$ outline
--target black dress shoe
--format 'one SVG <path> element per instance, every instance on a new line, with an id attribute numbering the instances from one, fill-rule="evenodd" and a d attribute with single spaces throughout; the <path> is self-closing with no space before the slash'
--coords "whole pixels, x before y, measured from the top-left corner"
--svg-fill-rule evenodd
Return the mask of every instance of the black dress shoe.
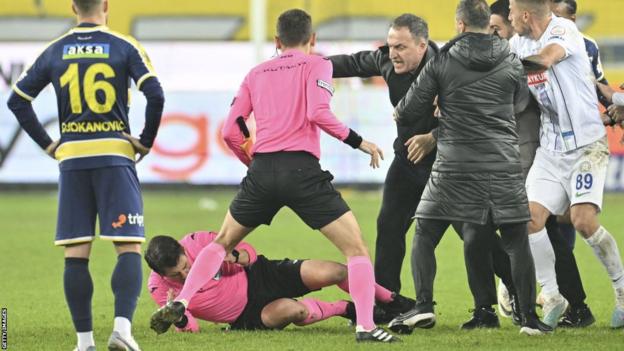
<path id="1" fill-rule="evenodd" d="M 596 321 L 591 311 L 587 305 L 584 304 L 580 306 L 573 306 L 566 312 L 561 320 L 558 324 L 559 327 L 572 328 L 583 328 L 587 327 L 591 325 Z"/>
<path id="2" fill-rule="evenodd" d="M 553 332 L 553 328 L 546 324 L 541 321 L 538 317 L 534 310 L 532 312 L 522 318 L 522 322 L 521 326 L 520 333 L 532 336 L 545 334 Z"/>
<path id="3" fill-rule="evenodd" d="M 471 330 L 479 328 L 500 328 L 500 323 L 495 311 L 492 307 L 480 307 L 475 309 L 473 313 L 473 317 L 467 322 L 462 325 L 461 328 L 463 330 Z"/>

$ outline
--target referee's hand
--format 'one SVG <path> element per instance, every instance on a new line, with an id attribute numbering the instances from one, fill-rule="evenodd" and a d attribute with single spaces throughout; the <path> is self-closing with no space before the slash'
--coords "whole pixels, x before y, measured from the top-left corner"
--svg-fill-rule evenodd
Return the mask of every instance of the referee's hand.
<path id="1" fill-rule="evenodd" d="M 123 136 L 130 142 L 134 149 L 135 153 L 135 155 L 139 153 L 139 157 L 137 161 L 136 159 L 136 163 L 140 162 L 149 152 L 150 150 L 151 149 L 141 144 L 138 138 L 136 138 L 131 135 L 124 132 L 122 132 Z"/>
<path id="2" fill-rule="evenodd" d="M 370 166 L 373 168 L 379 168 L 380 164 L 380 159 L 382 160 L 384 159 L 382 150 L 375 144 L 370 142 L 366 140 L 362 140 L 362 142 L 359 147 L 360 150 L 367 154 L 371 155 L 371 159 Z"/>

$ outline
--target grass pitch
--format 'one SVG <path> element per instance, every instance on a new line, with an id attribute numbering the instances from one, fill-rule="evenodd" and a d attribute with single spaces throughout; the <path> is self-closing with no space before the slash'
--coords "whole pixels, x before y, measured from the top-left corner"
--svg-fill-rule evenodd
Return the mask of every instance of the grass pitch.
<path id="1" fill-rule="evenodd" d="M 134 319 L 134 335 L 143 350 L 347 350 L 374 348 L 416 350 L 482 349 L 503 350 L 535 349 L 544 350 L 619 350 L 624 343 L 624 330 L 610 330 L 609 322 L 614 302 L 612 288 L 606 273 L 590 249 L 579 237 L 575 251 L 588 297 L 587 301 L 597 318 L 597 324 L 583 330 L 557 330 L 554 335 L 532 338 L 517 334 L 519 329 L 506 319 L 501 320 L 502 328 L 494 331 L 460 331 L 458 326 L 469 318 L 472 299 L 467 284 L 461 243 L 455 234 L 448 232 L 437 250 L 438 264 L 435 296 L 437 303 L 438 324 L 432 330 L 416 330 L 413 335 L 403 337 L 404 343 L 393 345 L 357 345 L 352 330 L 341 317 L 302 328 L 292 326 L 280 332 L 223 332 L 220 325 L 202 322 L 200 334 L 183 334 L 170 332 L 157 337 L 149 328 L 149 317 L 156 307 L 144 288 Z M 0 236 L 0 306 L 7 311 L 8 350 L 72 350 L 75 345 L 75 335 L 64 299 L 62 283 L 63 259 L 62 249 L 53 246 L 56 211 L 56 192 L 4 192 L 0 194 L 0 221 L 3 227 Z M 234 192 L 205 190 L 144 193 L 146 229 L 147 235 L 168 234 L 178 237 L 195 230 L 217 230 Z M 311 231 L 289 209 L 283 209 L 276 217 L 271 227 L 261 227 L 247 239 L 269 258 L 317 258 L 344 261 L 338 251 L 318 232 Z M 111 243 L 97 240 L 94 245 L 90 265 L 95 288 L 93 311 L 96 343 L 101 351 L 112 329 L 113 307 L 109 280 L 116 260 Z M 381 193 L 344 190 L 343 194 L 359 220 L 366 240 L 372 253 L 374 246 L 376 217 L 380 204 Z M 607 195 L 601 221 L 615 236 L 623 253 L 624 242 L 624 195 Z M 414 296 L 408 259 L 403 268 L 403 295 Z M 333 287 L 314 294 L 319 297 L 330 300 L 347 299 L 348 295 Z M 413 228 L 408 234 L 408 253 L 413 233 Z M 144 285 L 148 273 L 145 264 Z"/>

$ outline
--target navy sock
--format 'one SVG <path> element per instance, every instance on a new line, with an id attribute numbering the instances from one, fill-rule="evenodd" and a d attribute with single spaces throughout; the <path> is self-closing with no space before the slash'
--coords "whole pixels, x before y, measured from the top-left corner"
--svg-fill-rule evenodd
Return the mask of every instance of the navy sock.
<path id="1" fill-rule="evenodd" d="M 93 283 L 88 268 L 89 259 L 85 258 L 77 258 L 69 257 L 65 259 L 64 282 L 64 288 L 66 300 L 70 310 L 75 328 L 77 332 L 88 332 L 93 330 L 92 325 L 92 321 L 91 302 L 93 294 Z"/>
<path id="2" fill-rule="evenodd" d="M 127 252 L 119 255 L 118 260 L 111 279 L 111 285 L 115 298 L 115 317 L 124 317 L 131 321 L 136 308 L 142 285 L 142 277 L 141 254 L 133 252 Z"/>

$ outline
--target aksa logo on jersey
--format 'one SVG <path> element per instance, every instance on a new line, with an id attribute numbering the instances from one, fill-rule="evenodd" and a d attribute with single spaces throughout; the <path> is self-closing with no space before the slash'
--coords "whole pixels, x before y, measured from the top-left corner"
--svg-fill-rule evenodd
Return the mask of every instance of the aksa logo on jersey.
<path id="1" fill-rule="evenodd" d="M 96 43 L 88 43 L 84 44 L 73 44 L 65 45 L 63 49 L 63 59 L 65 60 L 69 59 L 92 58 L 109 58 L 110 48 L 110 44 Z"/>

